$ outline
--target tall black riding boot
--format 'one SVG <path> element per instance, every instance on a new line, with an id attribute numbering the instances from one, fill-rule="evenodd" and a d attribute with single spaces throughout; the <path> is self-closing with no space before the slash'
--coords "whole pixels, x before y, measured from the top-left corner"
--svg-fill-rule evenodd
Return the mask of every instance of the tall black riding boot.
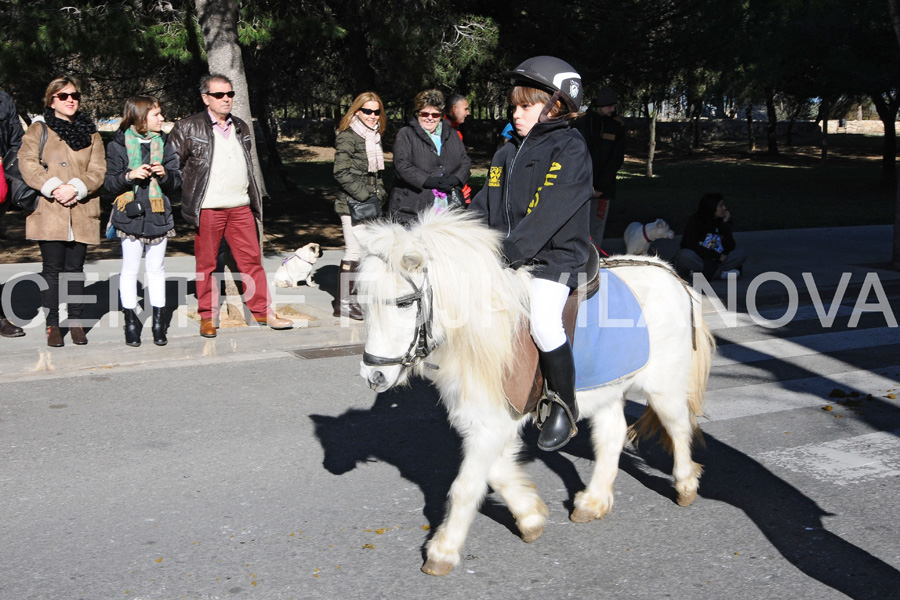
<path id="1" fill-rule="evenodd" d="M 540 362 L 550 398 L 549 414 L 540 425 L 541 429 L 538 441 L 538 447 L 546 452 L 561 449 L 577 432 L 578 409 L 575 398 L 575 366 L 571 347 L 568 340 L 565 344 L 549 352 L 539 352 Z M 540 415 L 543 403 L 537 408 Z"/>
<path id="2" fill-rule="evenodd" d="M 124 328 L 126 344 L 133 347 L 137 347 L 141 345 L 140 337 L 142 329 L 142 325 L 134 309 L 123 309 L 125 320 Z"/>
<path id="3" fill-rule="evenodd" d="M 152 309 L 152 326 L 153 340 L 155 345 L 162 346 L 167 345 L 165 317 L 165 307 L 154 307 Z"/>
<path id="4" fill-rule="evenodd" d="M 355 287 L 355 273 L 358 266 L 358 261 L 346 261 L 342 260 L 340 264 L 340 269 L 337 296 L 333 303 L 333 316 L 338 317 L 345 316 L 355 320 L 363 320 L 363 313 L 361 308 L 356 300 Z"/>

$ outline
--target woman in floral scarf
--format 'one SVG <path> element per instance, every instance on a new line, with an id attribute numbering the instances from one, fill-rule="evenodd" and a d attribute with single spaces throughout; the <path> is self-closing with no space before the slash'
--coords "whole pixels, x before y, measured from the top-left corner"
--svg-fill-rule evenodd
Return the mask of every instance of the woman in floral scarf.
<path id="1" fill-rule="evenodd" d="M 337 294 L 333 304 L 333 316 L 362 320 L 363 313 L 355 297 L 353 279 L 360 257 L 360 246 L 353 229 L 363 225 L 353 221 L 349 208 L 349 202 L 364 202 L 375 197 L 379 205 L 383 205 L 387 197 L 383 182 L 384 160 L 381 139 L 387 121 L 383 105 L 379 96 L 373 92 L 365 92 L 356 97 L 339 124 L 335 147 L 334 176 L 340 188 L 335 201 L 335 210 L 340 215 L 345 243 L 345 251 L 341 261 Z"/>
<path id="2" fill-rule="evenodd" d="M 126 100 L 121 125 L 108 147 L 105 189 L 116 196 L 110 215 L 110 226 L 121 240 L 123 257 L 119 286 L 120 296 L 125 318 L 124 328 L 126 345 L 139 347 L 142 323 L 137 314 L 137 281 L 142 255 L 145 259 L 147 287 L 152 308 L 152 330 L 154 343 L 161 346 L 166 344 L 164 260 L 168 237 L 174 236 L 174 224 L 171 205 L 167 196 L 181 187 L 181 176 L 177 157 L 171 147 L 165 145 L 165 134 L 161 131 L 164 120 L 158 100 L 151 96 L 136 96 Z"/>

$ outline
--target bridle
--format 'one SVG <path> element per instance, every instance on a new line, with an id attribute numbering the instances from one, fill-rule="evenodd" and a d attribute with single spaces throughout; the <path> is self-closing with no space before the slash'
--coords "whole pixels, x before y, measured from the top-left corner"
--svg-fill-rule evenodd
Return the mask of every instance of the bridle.
<path id="1" fill-rule="evenodd" d="M 398 365 L 404 368 L 416 366 L 432 352 L 438 345 L 432 335 L 432 289 L 428 282 L 428 273 L 425 267 L 423 281 L 420 289 L 406 273 L 401 273 L 402 278 L 413 288 L 414 292 L 388 301 L 385 303 L 400 306 L 416 301 L 417 309 L 415 333 L 405 354 L 401 357 L 391 358 L 377 356 L 364 351 L 362 362 L 368 366 L 379 366 Z M 429 363 L 424 365 L 435 370 L 439 367 Z"/>

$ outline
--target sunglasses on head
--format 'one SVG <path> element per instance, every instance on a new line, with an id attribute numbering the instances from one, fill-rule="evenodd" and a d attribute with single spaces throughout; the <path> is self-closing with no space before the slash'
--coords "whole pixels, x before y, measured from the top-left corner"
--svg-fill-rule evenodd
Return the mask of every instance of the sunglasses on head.
<path id="1" fill-rule="evenodd" d="M 420 117 L 427 118 L 437 119 L 441 117 L 443 113 L 437 112 L 420 111 L 419 114 Z"/>
<path id="2" fill-rule="evenodd" d="M 61 101 L 66 101 L 70 97 L 75 101 L 80 101 L 81 97 L 81 93 L 77 92 L 69 93 L 62 92 L 54 95 Z"/>
<path id="3" fill-rule="evenodd" d="M 381 109 L 370 109 L 361 107 L 359 110 L 364 114 L 367 115 L 373 115 L 380 116 L 381 114 Z"/>
<path id="4" fill-rule="evenodd" d="M 218 100 L 220 100 L 227 96 L 229 98 L 233 98 L 236 94 L 234 90 L 226 92 L 207 92 L 206 95 L 210 96 Z"/>

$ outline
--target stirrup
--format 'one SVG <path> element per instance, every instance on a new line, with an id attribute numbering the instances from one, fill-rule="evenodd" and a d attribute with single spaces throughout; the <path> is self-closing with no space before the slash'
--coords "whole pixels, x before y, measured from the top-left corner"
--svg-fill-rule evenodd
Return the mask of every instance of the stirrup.
<path id="1" fill-rule="evenodd" d="M 568 405 L 563 401 L 555 391 L 549 389 L 545 379 L 543 386 L 543 393 L 535 408 L 535 423 L 540 431 L 545 421 L 549 417 L 553 404 L 557 404 L 562 407 L 572 427 L 572 431 L 570 438 L 576 436 L 578 432 L 576 423 L 576 419 Z"/>

